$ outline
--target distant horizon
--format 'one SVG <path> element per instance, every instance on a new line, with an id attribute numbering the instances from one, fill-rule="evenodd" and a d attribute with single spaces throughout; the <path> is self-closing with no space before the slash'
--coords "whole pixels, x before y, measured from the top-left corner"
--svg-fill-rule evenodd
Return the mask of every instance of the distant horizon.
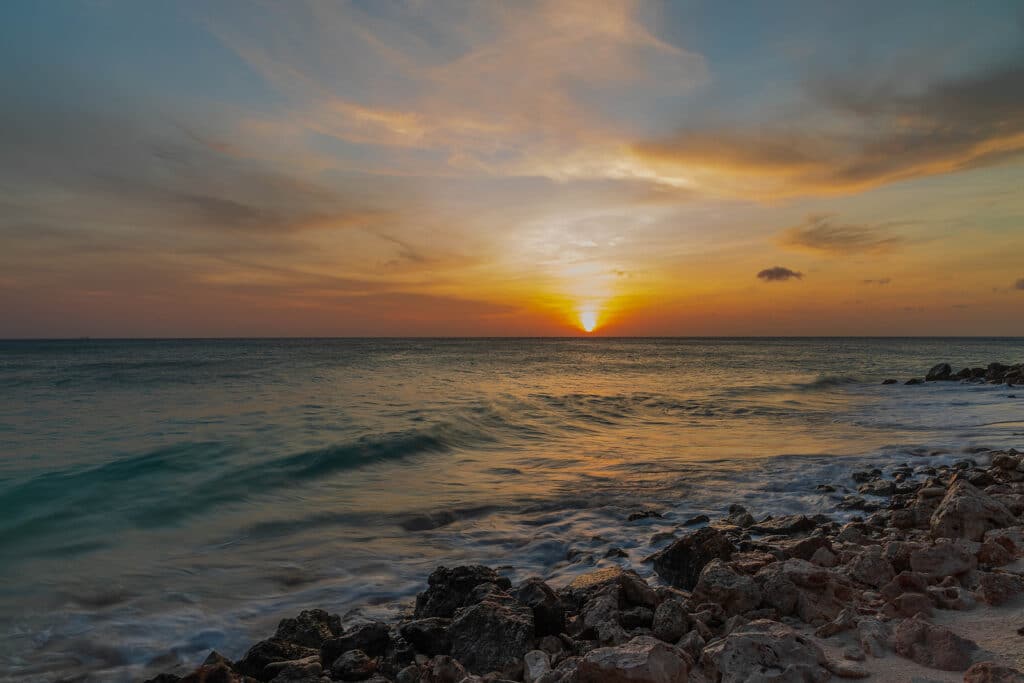
<path id="1" fill-rule="evenodd" d="M 360 336 L 283 336 L 155 337 L 0 337 L 0 343 L 13 342 L 48 342 L 103 341 L 253 341 L 322 340 L 587 340 L 629 340 L 690 339 L 725 340 L 732 339 L 745 340 L 768 339 L 874 339 L 882 340 L 899 339 L 935 340 L 939 339 L 962 340 L 990 339 L 995 340 L 1024 340 L 1024 335 L 618 335 L 580 334 L 576 335 L 519 336 L 513 335 L 483 336 L 464 335 L 458 336 L 415 335 L 397 336 L 364 335 Z"/>

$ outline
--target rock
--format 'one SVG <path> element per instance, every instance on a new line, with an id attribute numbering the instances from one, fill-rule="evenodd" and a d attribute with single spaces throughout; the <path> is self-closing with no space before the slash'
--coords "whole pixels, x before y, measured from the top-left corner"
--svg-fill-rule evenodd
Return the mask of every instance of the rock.
<path id="1" fill-rule="evenodd" d="M 926 375 L 926 381 L 947 381 L 952 379 L 952 368 L 949 363 L 939 363 L 931 368 Z"/>
<path id="2" fill-rule="evenodd" d="M 376 670 L 376 662 L 360 650 L 350 650 L 339 656 L 331 665 L 331 675 L 335 680 L 350 681 L 360 681 L 370 678 Z"/>
<path id="3" fill-rule="evenodd" d="M 501 590 L 508 590 L 511 584 L 507 578 L 499 576 L 494 570 L 484 566 L 460 566 L 450 569 L 442 566 L 434 570 L 428 578 L 428 588 L 416 597 L 415 618 L 437 617 L 452 618 L 457 609 L 479 601 L 486 595 L 486 591 L 478 591 L 477 587 L 489 585 Z"/>
<path id="4" fill-rule="evenodd" d="M 751 527 L 752 531 L 765 534 L 772 534 L 789 535 L 802 533 L 812 531 L 818 526 L 816 522 L 805 515 L 796 514 L 777 517 L 757 523 Z"/>
<path id="5" fill-rule="evenodd" d="M 516 589 L 515 596 L 519 602 L 531 608 L 533 612 L 535 632 L 538 636 L 551 635 L 557 635 L 565 630 L 565 613 L 561 601 L 553 590 L 539 578 L 530 578 L 525 581 Z"/>
<path id="6" fill-rule="evenodd" d="M 574 625 L 583 630 L 579 635 L 587 639 L 596 639 L 600 645 L 616 645 L 626 642 L 629 638 L 619 622 L 619 610 L 620 600 L 614 588 L 606 588 L 592 596 L 580 609 L 579 616 Z"/>
<path id="7" fill-rule="evenodd" d="M 992 457 L 991 464 L 996 467 L 1002 470 L 1012 471 L 1017 469 L 1019 462 L 1018 458 L 1012 455 L 1005 453 L 998 453 Z"/>
<path id="8" fill-rule="evenodd" d="M 618 647 L 599 648 L 586 654 L 578 665 L 578 683 L 677 683 L 688 679 L 690 663 L 686 655 L 678 649 L 653 637 L 639 636 Z"/>
<path id="9" fill-rule="evenodd" d="M 633 571 L 614 567 L 609 567 L 584 574 L 575 578 L 562 592 L 571 603 L 579 605 L 595 594 L 611 589 L 615 591 L 619 601 L 625 605 L 640 605 L 653 608 L 657 606 L 659 599 L 656 591 L 649 586 L 645 580 Z"/>
<path id="10" fill-rule="evenodd" d="M 985 533 L 984 537 L 984 541 L 993 541 L 999 543 L 1008 549 L 1014 556 L 1024 555 L 1024 526 L 1013 526 L 1007 528 L 992 530 Z"/>
<path id="11" fill-rule="evenodd" d="M 699 601 L 713 602 L 721 606 L 727 616 L 741 614 L 758 606 L 762 598 L 761 590 L 752 578 L 738 573 L 720 559 L 712 559 L 703 569 L 694 590 L 694 598 Z"/>
<path id="12" fill-rule="evenodd" d="M 888 379 L 883 380 L 882 384 L 884 385 L 888 385 L 897 384 L 898 380 L 890 378 Z"/>
<path id="13" fill-rule="evenodd" d="M 399 632 L 404 639 L 414 646 L 417 651 L 431 657 L 441 654 L 448 654 L 451 646 L 448 630 L 451 620 L 437 617 L 409 621 L 399 628 Z"/>
<path id="14" fill-rule="evenodd" d="M 666 642 L 673 643 L 677 642 L 687 630 L 688 619 L 686 608 L 680 600 L 666 599 L 660 603 L 654 613 L 652 628 L 653 635 Z"/>
<path id="15" fill-rule="evenodd" d="M 459 683 L 467 678 L 467 671 L 459 662 L 449 656 L 439 655 L 430 660 L 420 673 L 418 683 Z"/>
<path id="16" fill-rule="evenodd" d="M 631 522 L 651 518 L 655 518 L 659 519 L 664 518 L 662 514 L 653 510 L 645 510 L 629 514 L 627 519 Z"/>
<path id="17" fill-rule="evenodd" d="M 970 665 L 972 656 L 977 647 L 972 641 L 962 638 L 946 628 L 931 624 L 921 618 L 916 617 L 904 620 L 896 627 L 894 635 L 894 650 L 900 655 L 927 667 L 948 671 L 965 671 Z"/>
<path id="18" fill-rule="evenodd" d="M 265 667 L 266 675 L 275 674 L 270 683 L 318 683 L 323 673 L 323 668 L 320 661 L 319 656 L 312 656 L 304 659 L 287 662 L 276 662 Z"/>
<path id="19" fill-rule="evenodd" d="M 957 576 L 967 573 L 976 567 L 977 563 L 975 556 L 966 542 L 958 539 L 953 542 L 940 543 L 930 546 L 921 548 L 910 553 L 909 563 L 912 570 L 920 573 L 929 578 L 940 579 L 946 576 Z"/>
<path id="20" fill-rule="evenodd" d="M 811 563 L 821 567 L 830 568 L 835 567 L 838 563 L 838 557 L 827 548 L 819 547 L 810 558 Z"/>
<path id="21" fill-rule="evenodd" d="M 621 611 L 619 615 L 619 624 L 628 629 L 645 628 L 650 628 L 653 621 L 653 611 L 649 608 L 641 606 L 636 606 Z"/>
<path id="22" fill-rule="evenodd" d="M 822 638 L 827 638 L 839 633 L 856 627 L 856 614 L 851 608 L 844 608 L 834 620 L 816 629 L 815 636 Z"/>
<path id="23" fill-rule="evenodd" d="M 704 523 L 708 523 L 710 520 L 709 516 L 704 514 L 699 514 L 688 519 L 684 521 L 683 526 L 693 526 Z"/>
<path id="24" fill-rule="evenodd" d="M 734 550 L 732 543 L 724 533 L 713 528 L 705 527 L 693 533 L 683 536 L 667 547 L 652 556 L 655 572 L 663 579 L 674 586 L 690 590 L 694 588 L 705 565 L 713 559 L 729 560 Z"/>
<path id="25" fill-rule="evenodd" d="M 533 650 L 526 653 L 524 657 L 524 677 L 523 679 L 525 683 L 535 683 L 545 674 L 551 671 L 551 665 L 549 657 L 547 653 L 541 650 Z"/>
<path id="26" fill-rule="evenodd" d="M 1004 505 L 981 491 L 966 481 L 957 478 L 948 489 L 945 496 L 932 516 L 930 530 L 934 538 L 963 538 L 974 541 L 981 541 L 986 531 L 1016 525 L 1016 518 Z"/>
<path id="27" fill-rule="evenodd" d="M 225 664 L 220 663 L 211 665 L 205 665 L 185 676 L 180 678 L 175 677 L 176 683 L 245 683 L 244 677 L 233 670 Z"/>
<path id="28" fill-rule="evenodd" d="M 720 683 L 767 683 L 773 681 L 800 681 L 809 683 L 828 680 L 831 672 L 824 666 L 827 660 L 822 650 L 814 642 L 781 623 L 767 620 L 758 620 L 741 627 L 724 638 L 706 647 L 701 660 L 708 680 Z"/>
<path id="29" fill-rule="evenodd" d="M 769 565 L 758 572 L 755 578 L 761 588 L 764 605 L 776 608 L 780 616 L 794 615 L 811 625 L 819 625 L 834 619 L 843 608 L 853 603 L 856 593 L 848 579 L 828 569 L 819 567 L 803 560 L 792 559 Z"/>
<path id="30" fill-rule="evenodd" d="M 236 663 L 234 668 L 240 673 L 263 681 L 270 680 L 273 676 L 264 671 L 267 665 L 276 662 L 297 660 L 318 655 L 318 650 L 282 640 L 274 638 L 258 642 L 251 647 L 242 658 Z"/>
<path id="31" fill-rule="evenodd" d="M 858 641 L 864 653 L 877 658 L 884 657 L 888 650 L 888 644 L 890 637 L 890 631 L 887 625 L 875 618 L 867 617 L 858 620 L 857 629 Z"/>
<path id="32" fill-rule="evenodd" d="M 730 506 L 728 516 L 723 520 L 729 524 L 743 528 L 749 527 L 755 523 L 754 517 L 741 505 L 734 504 Z"/>
<path id="33" fill-rule="evenodd" d="M 987 604 L 997 606 L 1005 603 L 1024 590 L 1024 579 L 1018 575 L 996 571 L 998 572 L 982 572 L 978 581 L 977 596 Z"/>
<path id="34" fill-rule="evenodd" d="M 516 677 L 526 653 L 531 650 L 534 637 L 533 613 L 530 608 L 516 604 L 506 604 L 489 599 L 474 605 L 460 609 L 449 627 L 452 656 L 471 672 L 481 674 L 497 670 L 508 677 Z"/>
<path id="35" fill-rule="evenodd" d="M 994 662 L 980 662 L 973 665 L 965 672 L 964 683 L 1024 683 L 1024 674 L 1017 670 Z"/>
<path id="36" fill-rule="evenodd" d="M 278 639 L 287 641 L 312 648 L 319 648 L 325 640 L 339 635 L 342 631 L 340 616 L 329 614 L 321 609 L 314 609 L 301 611 L 297 617 L 281 619 L 274 637 Z"/>
<path id="37" fill-rule="evenodd" d="M 1011 368 L 1003 363 L 993 362 L 987 366 L 984 378 L 988 381 L 993 382 L 1002 382 L 1007 371 Z"/>
<path id="38" fill-rule="evenodd" d="M 320 648 L 320 657 L 324 668 L 329 668 L 338 657 L 351 650 L 360 650 L 372 658 L 383 654 L 390 642 L 390 631 L 388 625 L 382 622 L 370 622 L 352 628 L 339 637 L 326 640 Z"/>
<path id="39" fill-rule="evenodd" d="M 912 378 L 903 383 L 906 385 L 914 385 L 923 384 L 924 382 L 925 381 L 919 378 Z"/>
<path id="40" fill-rule="evenodd" d="M 932 616 L 932 602 L 928 595 L 920 593 L 903 593 L 892 601 L 892 610 L 897 616 L 908 617 L 912 617 L 919 614 L 926 616 Z"/>
<path id="41" fill-rule="evenodd" d="M 848 574 L 854 580 L 872 587 L 878 588 L 892 580 L 896 573 L 892 565 L 884 555 L 881 546 L 868 546 L 854 557 L 847 567 Z"/>

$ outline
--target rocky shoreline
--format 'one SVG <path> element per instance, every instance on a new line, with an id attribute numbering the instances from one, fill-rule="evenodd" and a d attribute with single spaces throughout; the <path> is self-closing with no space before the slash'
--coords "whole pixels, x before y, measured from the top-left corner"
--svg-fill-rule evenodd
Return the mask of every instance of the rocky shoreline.
<path id="1" fill-rule="evenodd" d="M 1024 464 L 1024 453 L 1012 450 L 976 452 L 951 465 L 932 466 L 926 458 L 852 474 L 856 491 L 840 500 L 836 509 L 859 513 L 845 524 L 827 515 L 762 516 L 734 504 L 720 520 L 700 516 L 684 523 L 670 543 L 646 559 L 660 584 L 654 586 L 636 572 L 616 566 L 595 570 L 557 588 L 536 577 L 516 584 L 485 566 L 437 567 L 406 616 L 395 623 L 373 622 L 343 624 L 340 617 L 316 608 L 282 620 L 275 633 L 232 662 L 213 651 L 197 669 L 185 675 L 164 673 L 146 683 L 226 682 L 325 683 L 332 680 L 407 683 L 459 683 L 523 681 L 527 683 L 821 681 L 837 678 L 908 681 L 1024 682 Z M 970 369 L 954 374 L 947 363 L 930 370 L 927 381 L 1024 381 L 1021 365 L 990 364 L 979 377 Z M 631 520 L 659 514 L 645 509 L 629 515 Z M 827 482 L 819 487 L 829 491 L 852 482 Z"/>

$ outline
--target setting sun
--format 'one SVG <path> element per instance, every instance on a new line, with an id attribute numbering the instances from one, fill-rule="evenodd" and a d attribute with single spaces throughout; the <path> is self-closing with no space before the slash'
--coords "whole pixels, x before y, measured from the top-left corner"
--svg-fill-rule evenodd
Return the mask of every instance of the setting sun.
<path id="1" fill-rule="evenodd" d="M 593 311 L 584 311 L 580 313 L 579 319 L 582 329 L 587 333 L 594 331 L 597 325 L 597 314 Z"/>

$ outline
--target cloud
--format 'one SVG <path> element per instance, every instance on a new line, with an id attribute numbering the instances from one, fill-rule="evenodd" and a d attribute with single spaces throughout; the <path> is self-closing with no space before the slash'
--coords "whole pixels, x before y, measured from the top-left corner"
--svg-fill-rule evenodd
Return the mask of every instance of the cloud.
<path id="1" fill-rule="evenodd" d="M 779 266 L 776 266 L 771 268 L 765 269 L 757 273 L 757 277 L 767 282 L 787 281 L 793 279 L 802 279 L 803 273 L 791 270 L 791 269 Z"/>
<path id="2" fill-rule="evenodd" d="M 889 250 L 901 244 L 903 240 L 899 237 L 887 235 L 882 229 L 872 226 L 836 223 L 834 216 L 824 215 L 812 215 L 799 225 L 789 228 L 782 234 L 780 242 L 784 246 L 836 254 L 846 254 L 860 252 L 880 252 Z"/>
<path id="3" fill-rule="evenodd" d="M 917 90 L 906 90 L 904 85 L 874 86 L 862 81 L 832 77 L 807 85 L 813 112 L 797 125 L 765 122 L 754 128 L 688 127 L 669 137 L 634 144 L 634 154 L 667 174 L 688 177 L 699 183 L 729 191 L 761 196 L 782 196 L 854 192 L 905 179 L 947 173 L 1000 163 L 1024 153 L 1024 68 L 1019 60 L 955 79 L 936 80 Z"/>
<path id="4" fill-rule="evenodd" d="M 887 285 L 891 283 L 891 278 L 885 277 L 887 278 L 873 279 L 866 279 L 862 280 L 862 284 L 875 285 L 881 285 L 879 286 Z"/>
<path id="5" fill-rule="evenodd" d="M 1016 281 L 1014 285 L 1014 289 L 1022 291 L 1024 291 L 1024 278 L 1021 278 Z"/>

